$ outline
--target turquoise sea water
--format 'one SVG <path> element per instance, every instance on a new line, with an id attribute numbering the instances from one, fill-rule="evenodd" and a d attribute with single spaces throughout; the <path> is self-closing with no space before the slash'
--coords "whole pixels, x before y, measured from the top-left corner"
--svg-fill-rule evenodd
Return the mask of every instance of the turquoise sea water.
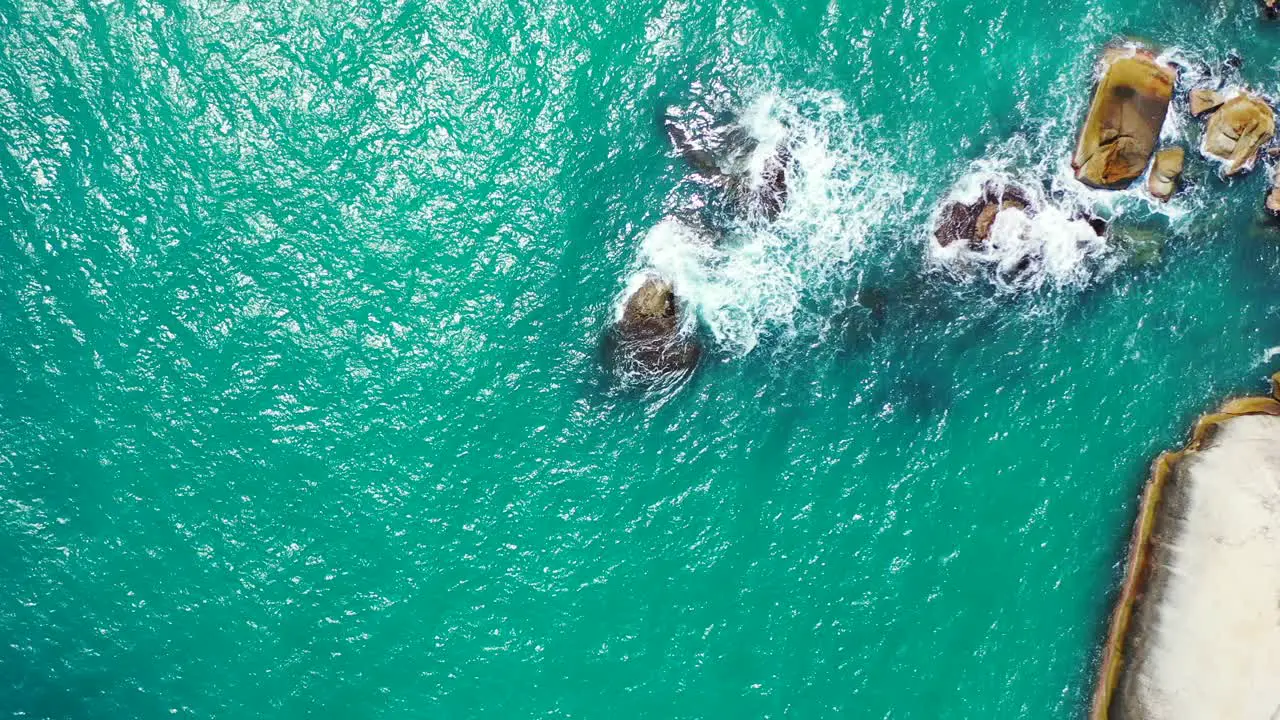
<path id="1" fill-rule="evenodd" d="M 1003 292 L 981 275 L 965 281 L 926 259 L 930 218 L 940 198 L 990 164 L 1059 188 L 1101 45 L 1123 34 L 1151 39 L 1215 70 L 1235 50 L 1244 82 L 1276 93 L 1280 29 L 1262 23 L 1252 2 L 1070 0 L 1061 3 L 815 2 L 297 2 L 0 0 L 0 637 L 0 715 L 42 718 L 405 718 L 1077 718 L 1083 714 L 1146 465 L 1224 395 L 1261 390 L 1279 339 L 1280 233 L 1259 218 L 1265 171 L 1224 183 L 1192 152 L 1189 190 L 1156 213 L 1138 195 L 1080 195 L 1117 216 L 1110 253 L 1030 292 Z M 724 249 L 691 256 L 661 222 L 700 192 L 656 121 L 668 103 L 764 113 L 796 137 L 797 191 L 775 227 L 733 226 Z M 600 364 L 599 344 L 630 277 L 651 263 L 678 274 L 707 350 L 697 374 L 677 390 L 650 395 L 614 388 Z M 854 299 L 868 291 L 886 299 L 881 321 Z M 1189 119 L 1171 135 L 1194 143 Z"/>

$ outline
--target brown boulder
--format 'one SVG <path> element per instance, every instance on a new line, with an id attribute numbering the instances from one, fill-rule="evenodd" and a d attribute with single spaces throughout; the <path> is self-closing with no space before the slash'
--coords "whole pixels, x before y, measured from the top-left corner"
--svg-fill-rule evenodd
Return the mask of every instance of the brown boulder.
<path id="1" fill-rule="evenodd" d="M 936 240 L 944 248 L 959 240 L 967 241 L 970 249 L 977 251 L 984 249 L 996 217 L 1002 211 L 1008 209 L 1029 210 L 1030 203 L 1025 193 L 1014 187 L 1001 188 L 991 184 L 983 186 L 982 195 L 974 203 L 953 202 L 942 210 L 935 232 Z"/>
<path id="2" fill-rule="evenodd" d="M 1275 131 L 1275 116 L 1268 104 L 1256 96 L 1246 93 L 1236 96 L 1225 103 L 1209 119 L 1202 146 L 1204 154 L 1220 159 L 1226 163 L 1225 174 L 1232 175 L 1251 169 L 1255 162 L 1260 148 L 1271 140 Z"/>
<path id="3" fill-rule="evenodd" d="M 621 318 L 614 324 L 607 341 L 607 353 L 614 371 L 625 380 L 651 381 L 670 376 L 679 376 L 689 373 L 698 362 L 702 350 L 696 338 L 681 332 L 677 300 L 672 284 L 664 279 L 650 277 L 627 299 Z"/>
<path id="4" fill-rule="evenodd" d="M 1265 201 L 1265 208 L 1267 212 L 1273 216 L 1280 217 L 1280 165 L 1277 165 L 1273 171 L 1271 181 L 1271 186 Z"/>
<path id="5" fill-rule="evenodd" d="M 1090 186 L 1107 189 L 1125 188 L 1141 175 L 1150 160 L 1172 96 L 1175 74 L 1173 68 L 1158 62 L 1149 52 L 1141 51 L 1130 56 L 1116 49 L 1104 54 L 1102 75 L 1094 93 L 1072 162 L 1078 180 Z"/>
<path id="6" fill-rule="evenodd" d="M 1207 113 L 1215 110 L 1222 106 L 1226 100 L 1225 96 L 1221 92 L 1210 89 L 1195 89 L 1190 92 L 1190 112 L 1193 117 L 1199 117 Z"/>
<path id="7" fill-rule="evenodd" d="M 1162 149 L 1156 154 L 1152 170 L 1148 180 L 1148 190 L 1153 196 L 1162 201 L 1166 201 L 1173 195 L 1177 188 L 1178 180 L 1183 170 L 1185 157 L 1185 150 L 1179 146 Z"/>

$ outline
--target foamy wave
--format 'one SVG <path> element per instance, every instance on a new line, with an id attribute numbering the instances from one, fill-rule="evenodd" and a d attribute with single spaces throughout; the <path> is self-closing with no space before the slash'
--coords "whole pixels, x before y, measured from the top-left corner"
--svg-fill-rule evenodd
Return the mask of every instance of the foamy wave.
<path id="1" fill-rule="evenodd" d="M 779 261 L 778 253 L 756 237 L 747 238 L 742 244 L 731 247 L 717 246 L 679 221 L 668 219 L 651 228 L 643 240 L 641 253 L 646 265 L 672 282 L 685 307 L 694 311 L 685 318 L 687 323 L 696 315 L 710 331 L 716 342 L 738 352 L 749 352 L 755 345 L 766 328 L 792 330 L 791 321 L 800 303 L 800 281 L 785 264 Z"/>
<path id="2" fill-rule="evenodd" d="M 962 177 L 939 205 L 929 229 L 928 253 L 930 262 L 962 282 L 986 281 L 1005 291 L 1036 289 L 1048 285 L 1060 288 L 1085 285 L 1098 273 L 1109 268 L 1109 248 L 1105 237 L 1100 236 L 1088 220 L 1094 209 L 1078 204 L 1072 196 L 1060 193 L 1050 200 L 1037 178 L 1014 175 L 1003 161 L 983 160 L 975 170 Z M 963 240 L 943 247 L 932 234 L 945 208 L 953 203 L 973 204 L 981 199 L 987 187 L 1001 189 L 1016 188 L 1025 194 L 1030 206 L 1025 210 L 1010 207 L 996 215 L 988 240 L 978 249 Z"/>
<path id="3" fill-rule="evenodd" d="M 928 262 L 963 282 L 988 282 L 1001 290 L 1082 287 L 1114 270 L 1125 258 L 1124 231 L 1113 231 L 1131 222 L 1142 223 L 1162 215 L 1174 229 L 1189 221 L 1195 210 L 1204 202 L 1201 191 L 1184 189 L 1167 202 L 1160 202 L 1147 191 L 1150 167 L 1125 190 L 1104 190 L 1090 187 L 1078 181 L 1070 162 L 1078 132 L 1078 121 L 1065 119 L 1082 117 L 1087 97 L 1076 97 L 1078 91 L 1065 84 L 1052 91 L 1062 97 L 1063 117 L 1045 119 L 1035 136 L 1017 135 L 993 146 L 987 156 L 975 162 L 937 205 L 925 243 Z M 959 242 L 944 248 L 933 238 L 940 212 L 952 202 L 976 202 L 987 185 L 1018 187 L 1031 201 L 1031 213 L 1008 208 L 998 214 L 988 246 L 976 251 Z M 1171 108 L 1163 127 L 1161 147 L 1178 142 L 1185 143 L 1189 131 L 1176 108 Z M 1104 218 L 1114 229 L 1100 238 L 1086 218 Z"/>
<path id="4" fill-rule="evenodd" d="M 748 354 L 766 337 L 789 337 L 817 327 L 824 316 L 807 309 L 843 294 L 851 265 L 865 251 L 871 232 L 902 199 L 906 185 L 885 169 L 889 163 L 861 150 L 856 122 L 838 94 L 806 92 L 792 94 L 770 92 L 761 94 L 736 113 L 738 128 L 755 142 L 741 161 L 749 187 L 760 183 L 767 164 L 784 143 L 789 154 L 787 203 L 772 224 L 753 214 L 731 221 L 713 236 L 678 220 L 667 219 L 650 229 L 643 238 L 639 264 L 670 279 L 683 302 L 705 326 L 721 349 L 732 354 Z"/>
<path id="5" fill-rule="evenodd" d="M 780 115 L 780 98 L 775 94 L 770 93 L 759 97 L 744 110 L 738 122 L 739 127 L 755 142 L 751 150 L 742 161 L 750 188 L 757 188 L 761 186 L 766 168 L 771 159 L 776 156 L 778 149 L 788 144 L 788 130 Z"/>

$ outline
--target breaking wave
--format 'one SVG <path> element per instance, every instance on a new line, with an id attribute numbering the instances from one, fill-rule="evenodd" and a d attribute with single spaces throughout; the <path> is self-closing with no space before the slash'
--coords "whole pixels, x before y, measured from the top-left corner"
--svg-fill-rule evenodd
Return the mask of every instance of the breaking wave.
<path id="1" fill-rule="evenodd" d="M 1027 208 L 1005 208 L 995 216 L 988 239 L 984 243 L 956 242 L 944 246 L 932 234 L 927 244 L 930 262 L 959 281 L 987 281 L 1004 291 L 1035 290 L 1047 284 L 1056 287 L 1083 286 L 1100 273 L 1110 270 L 1114 262 L 1106 237 L 1091 224 L 1106 219 L 1093 215 L 1093 208 L 1066 192 L 1048 193 L 1034 176 L 1016 175 L 997 161 L 979 161 L 977 168 L 961 178 L 939 204 L 930 227 L 937 227 L 942 211 L 954 203 L 977 204 L 989 190 L 999 195 L 1017 190 L 1029 201 Z"/>
<path id="2" fill-rule="evenodd" d="M 637 277 L 655 271 L 672 281 L 690 314 L 700 320 L 721 350 L 733 355 L 749 354 L 765 337 L 790 337 L 816 329 L 837 299 L 843 297 L 852 266 L 866 252 L 872 233 L 902 200 L 907 184 L 889 170 L 889 161 L 863 149 L 855 117 L 837 94 L 814 92 L 760 94 L 740 109 L 726 108 L 737 118 L 735 130 L 749 138 L 748 151 L 738 160 L 747 188 L 760 186 L 769 161 L 785 148 L 788 193 L 786 203 L 772 223 L 751 212 L 732 217 L 714 227 L 680 212 L 649 229 L 642 240 Z"/>

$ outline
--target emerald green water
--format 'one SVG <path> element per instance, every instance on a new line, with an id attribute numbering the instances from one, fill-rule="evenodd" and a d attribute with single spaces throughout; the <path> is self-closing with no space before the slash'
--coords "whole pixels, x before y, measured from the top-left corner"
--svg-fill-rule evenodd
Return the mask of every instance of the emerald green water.
<path id="1" fill-rule="evenodd" d="M 1280 235 L 1259 219 L 1265 171 L 1225 184 L 1192 152 L 1189 189 L 1159 214 L 1134 195 L 1099 200 L 1164 244 L 1157 262 L 1120 247 L 1082 281 L 1015 294 L 956 280 L 925 262 L 933 207 L 983 157 L 1047 180 L 1069 154 L 1100 46 L 1120 33 L 1154 39 L 1215 67 L 1235 48 L 1245 80 L 1273 92 L 1278 30 L 1259 21 L 1252 2 L 949 4 L 917 0 L 768 3 L 656 2 L 79 2 L 0 0 L 0 587 L 0 715 L 43 718 L 251 717 L 436 718 L 1081 718 L 1147 463 L 1225 395 L 1261 390 L 1279 334 Z M 599 362 L 599 343 L 629 277 L 653 258 L 653 228 L 696 193 L 655 119 L 668 102 L 743 107 L 773 97 L 811 150 L 796 157 L 812 181 L 780 220 L 687 282 L 707 350 L 697 375 L 675 391 L 652 396 L 613 388 Z M 880 326 L 850 299 L 876 287 L 889 298 Z"/>

